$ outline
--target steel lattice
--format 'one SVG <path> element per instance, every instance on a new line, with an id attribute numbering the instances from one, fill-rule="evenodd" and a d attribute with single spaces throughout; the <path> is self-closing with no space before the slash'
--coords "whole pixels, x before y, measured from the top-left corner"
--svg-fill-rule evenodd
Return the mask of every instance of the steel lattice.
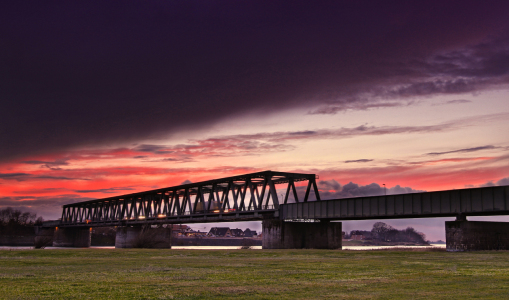
<path id="1" fill-rule="evenodd" d="M 166 223 L 253 220 L 262 219 L 264 215 L 278 216 L 280 204 L 286 204 L 290 197 L 290 191 L 294 202 L 299 202 L 295 182 L 308 181 L 307 188 L 302 202 L 307 202 L 312 188 L 317 201 L 320 199 L 314 174 L 305 174 L 265 171 L 260 172 L 194 183 L 120 196 L 65 205 L 62 212 L 61 225 L 68 226 L 85 226 L 122 225 L 142 223 Z M 286 195 L 279 201 L 275 185 L 287 183 Z"/>

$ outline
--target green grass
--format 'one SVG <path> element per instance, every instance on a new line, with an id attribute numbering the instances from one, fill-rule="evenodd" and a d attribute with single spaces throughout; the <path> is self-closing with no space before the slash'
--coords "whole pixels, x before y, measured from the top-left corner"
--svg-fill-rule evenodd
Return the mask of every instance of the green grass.
<path id="1" fill-rule="evenodd" d="M 189 299 L 213 298 L 220 299 L 363 299 L 367 298 L 390 299 L 423 299 L 428 298 L 451 299 L 500 299 L 509 297 L 509 252 L 502 251 L 459 253 L 449 253 L 442 251 L 343 251 L 321 250 L 191 250 L 101 249 L 32 250 L 0 251 L 0 299 L 67 299 L 71 298 L 94 299 Z"/>

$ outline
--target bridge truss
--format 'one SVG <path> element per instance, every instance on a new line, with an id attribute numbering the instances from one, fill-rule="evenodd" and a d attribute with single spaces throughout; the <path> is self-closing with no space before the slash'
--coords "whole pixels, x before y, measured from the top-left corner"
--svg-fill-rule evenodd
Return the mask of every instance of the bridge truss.
<path id="1" fill-rule="evenodd" d="M 312 188 L 316 199 L 320 200 L 316 180 L 316 175 L 267 171 L 254 173 L 188 184 L 131 194 L 64 205 L 60 226 L 103 226 L 168 223 L 189 223 L 221 221 L 250 220 L 261 220 L 264 215 L 279 216 L 279 205 L 288 203 L 290 198 L 292 202 L 307 202 Z M 303 198 L 299 199 L 295 182 L 307 181 L 307 188 Z M 286 194 L 279 200 L 275 185 L 287 183 Z"/>

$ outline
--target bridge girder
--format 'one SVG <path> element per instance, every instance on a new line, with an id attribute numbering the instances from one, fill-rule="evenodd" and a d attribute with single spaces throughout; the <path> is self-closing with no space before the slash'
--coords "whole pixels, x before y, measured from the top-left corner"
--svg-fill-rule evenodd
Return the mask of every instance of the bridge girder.
<path id="1" fill-rule="evenodd" d="M 277 217 L 279 210 L 279 205 L 288 202 L 290 191 L 295 202 L 300 200 L 297 194 L 295 182 L 308 181 L 306 192 L 302 201 L 307 202 L 309 198 L 311 188 L 313 188 L 316 199 L 320 199 L 316 183 L 316 175 L 268 171 L 259 172 L 188 184 L 95 200 L 80 202 L 63 206 L 61 222 L 61 226 L 95 226 L 139 224 L 175 223 L 209 221 L 261 220 L 263 216 L 269 214 Z M 280 203 L 275 185 L 287 183 L 286 195 Z"/>

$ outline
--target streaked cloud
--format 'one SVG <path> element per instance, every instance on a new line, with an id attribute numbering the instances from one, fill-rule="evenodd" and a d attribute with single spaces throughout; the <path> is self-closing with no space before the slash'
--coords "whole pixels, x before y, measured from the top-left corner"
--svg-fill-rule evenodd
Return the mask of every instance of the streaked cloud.
<path id="1" fill-rule="evenodd" d="M 343 161 L 346 163 L 361 163 L 370 162 L 374 160 L 372 159 L 359 159 L 355 160 L 349 160 Z"/>
<path id="2" fill-rule="evenodd" d="M 40 175 L 36 175 L 25 173 L 0 173 L 0 179 L 9 180 L 21 181 L 34 180 L 90 180 L 86 178 L 77 178 L 62 176 Z"/>
<path id="3" fill-rule="evenodd" d="M 433 105 L 433 106 L 444 105 L 455 104 L 459 104 L 472 103 L 472 101 L 471 100 L 461 99 L 455 99 L 453 100 L 449 100 L 447 101 L 434 104 Z"/>
<path id="4" fill-rule="evenodd" d="M 137 189 L 130 187 L 113 187 L 111 188 L 100 189 L 84 190 L 74 190 L 75 193 L 80 193 L 78 194 L 85 193 L 121 193 L 125 191 L 133 191 Z"/>
<path id="5" fill-rule="evenodd" d="M 425 154 L 427 155 L 432 155 L 432 156 L 448 154 L 455 153 L 467 153 L 481 151 L 485 150 L 489 150 L 499 148 L 492 145 L 487 145 L 485 146 L 481 146 L 469 148 L 460 149 L 447 151 L 441 152 L 433 152 Z"/>

